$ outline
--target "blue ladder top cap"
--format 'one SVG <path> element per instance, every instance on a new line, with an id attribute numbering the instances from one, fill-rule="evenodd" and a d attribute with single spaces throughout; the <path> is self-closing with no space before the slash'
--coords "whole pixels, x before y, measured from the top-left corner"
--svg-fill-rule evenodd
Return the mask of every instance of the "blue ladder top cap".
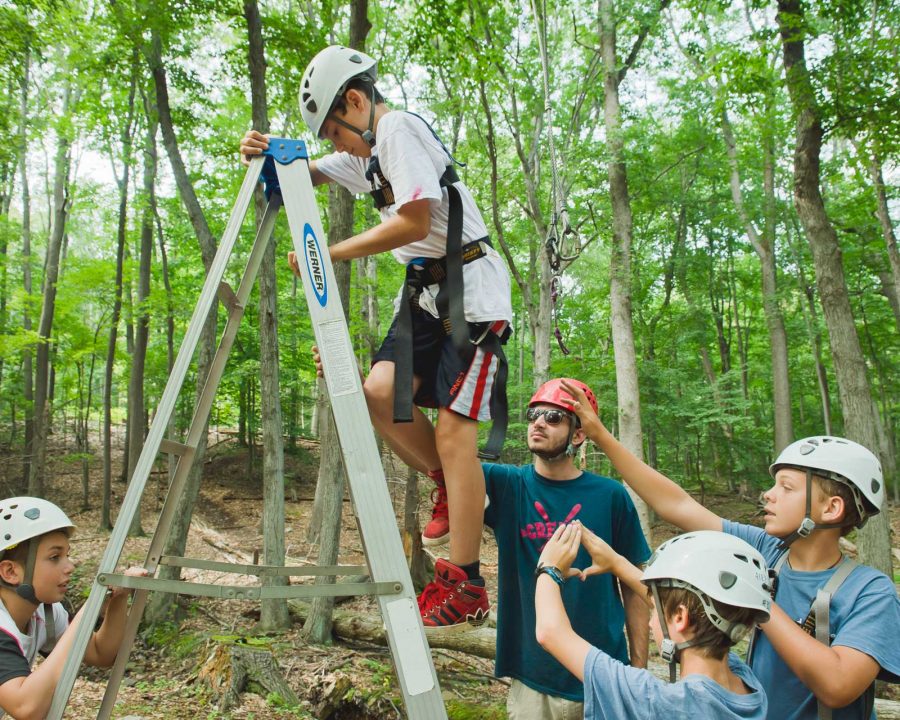
<path id="1" fill-rule="evenodd" d="M 284 138 L 269 137 L 269 147 L 261 154 L 266 158 L 260 178 L 264 185 L 265 195 L 268 201 L 274 192 L 280 192 L 280 188 L 275 167 L 275 162 L 286 165 L 300 159 L 308 159 L 307 149 L 304 141 Z"/>
<path id="2" fill-rule="evenodd" d="M 269 137 L 269 148 L 261 154 L 265 156 L 272 157 L 275 161 L 286 165 L 298 159 L 308 159 L 307 149 L 304 141 L 285 138 L 273 137 Z"/>

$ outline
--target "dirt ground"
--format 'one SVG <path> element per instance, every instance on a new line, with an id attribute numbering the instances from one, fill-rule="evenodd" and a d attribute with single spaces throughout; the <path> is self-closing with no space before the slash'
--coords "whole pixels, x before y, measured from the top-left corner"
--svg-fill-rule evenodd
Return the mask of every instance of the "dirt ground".
<path id="1" fill-rule="evenodd" d="M 290 632 L 268 637 L 258 632 L 259 606 L 255 602 L 180 598 L 181 623 L 143 629 L 136 642 L 113 717 L 166 718 L 314 718 L 353 719 L 403 717 L 396 705 L 399 694 L 392 684 L 391 657 L 385 648 L 368 643 L 340 641 L 328 646 L 311 645 L 301 636 L 302 623 L 295 620 Z M 262 495 L 260 480 L 261 454 L 250 471 L 247 450 L 239 447 L 231 434 L 211 432 L 200 493 L 186 551 L 187 557 L 250 563 L 262 548 L 261 525 Z M 70 438 L 55 436 L 47 497 L 64 508 L 79 528 L 71 543 L 78 576 L 68 597 L 72 612 L 83 603 L 108 539 L 108 532 L 99 530 L 101 478 L 98 455 L 90 476 L 90 506 L 81 510 L 82 485 L 81 466 Z M 233 643 L 269 650 L 300 701 L 291 708 L 278 698 L 244 691 L 236 707 L 226 714 L 217 710 L 217 696 L 203 680 L 218 650 Z M 505 718 L 506 682 L 492 677 L 493 662 L 455 651 L 437 650 L 433 653 L 450 718 Z M 288 564 L 315 564 L 317 547 L 307 540 L 308 522 L 315 490 L 318 445 L 310 440 L 285 453 L 286 541 Z M 105 688 L 106 671 L 86 667 L 75 685 L 66 717 L 80 720 L 95 717 Z M 149 483 L 142 503 L 142 527 L 152 530 L 166 490 L 166 470 L 160 463 Z M 364 556 L 349 502 L 344 503 L 340 564 L 364 564 Z M 755 504 L 725 495 L 707 497 L 707 504 L 722 516 L 756 523 L 762 518 Z M 0 446 L 0 491 L 5 496 L 22 493 L 20 457 Z M 406 469 L 397 459 L 386 458 L 389 485 L 396 509 L 402 514 Z M 490 532 L 484 532 L 482 568 L 492 598 L 496 595 L 496 548 Z M 129 538 L 119 568 L 143 563 L 150 538 Z M 205 571 L 183 570 L 183 578 L 200 582 L 249 583 L 250 579 Z M 362 597 L 340 607 L 377 616 L 374 601 Z M 675 528 L 659 522 L 653 528 L 652 546 L 675 534 Z M 420 520 L 426 523 L 430 507 L 426 483 L 420 483 Z M 117 509 L 126 487 L 114 477 L 112 505 Z M 900 512 L 891 513 L 894 538 L 900 537 Z"/>

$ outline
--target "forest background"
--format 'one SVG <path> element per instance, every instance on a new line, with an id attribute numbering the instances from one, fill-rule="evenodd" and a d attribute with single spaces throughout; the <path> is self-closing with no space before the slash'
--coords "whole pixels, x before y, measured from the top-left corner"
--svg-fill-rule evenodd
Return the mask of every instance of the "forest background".
<path id="1" fill-rule="evenodd" d="M 82 467 L 82 507 L 100 505 L 103 528 L 114 521 L 113 479 L 129 479 L 244 173 L 237 156 L 238 139 L 250 127 L 307 140 L 314 156 L 329 149 L 307 135 L 296 105 L 300 74 L 311 56 L 328 43 L 347 43 L 379 58 L 379 86 L 392 106 L 426 116 L 457 158 L 513 279 L 514 333 L 508 345 L 511 420 L 504 460 L 525 461 L 523 410 L 535 386 L 552 376 L 577 376 L 596 390 L 604 420 L 633 451 L 694 492 L 728 492 L 752 498 L 769 484 L 767 465 L 791 439 L 817 434 L 845 435 L 873 449 L 882 457 L 888 500 L 899 501 L 895 454 L 900 404 L 900 258 L 896 238 L 900 141 L 897 34 L 900 6 L 875 0 L 845 2 L 665 0 L 649 2 L 598 0 L 267 1 L 109 2 L 34 0 L 0 4 L 0 299 L 0 443 L 20 467 L 8 474 L 0 493 L 55 496 L 47 456 L 53 434 L 75 438 L 64 460 Z M 283 562 L 284 456 L 306 438 L 334 432 L 309 354 L 312 332 L 304 303 L 284 258 L 290 243 L 285 224 L 277 228 L 215 403 L 210 424 L 232 429 L 263 476 L 265 562 Z M 338 267 L 354 347 L 364 368 L 388 325 L 403 268 L 386 254 Z M 331 243 L 378 222 L 371 203 L 325 187 L 317 192 Z M 213 312 L 173 418 L 169 437 L 184 435 L 226 314 Z M 891 574 L 889 526 L 886 512 L 853 538 L 865 560 Z M 196 472 L 168 552 L 182 551 L 199 478 Z M 229 277 L 238 278 L 254 231 L 249 220 Z M 285 624 L 286 610 L 273 601 L 262 615 L 272 628 Z M 126 432 L 124 461 L 115 463 L 112 446 L 117 426 Z M 319 472 L 340 486 L 339 458 L 331 457 Z M 588 467 L 609 473 L 603 457 L 589 456 Z"/>

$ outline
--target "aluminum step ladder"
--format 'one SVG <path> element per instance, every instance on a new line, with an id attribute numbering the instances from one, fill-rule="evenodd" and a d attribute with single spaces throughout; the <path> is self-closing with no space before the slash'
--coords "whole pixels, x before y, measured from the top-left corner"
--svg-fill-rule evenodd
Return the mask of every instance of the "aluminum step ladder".
<path id="1" fill-rule="evenodd" d="M 61 720 L 109 586 L 127 587 L 135 591 L 126 622 L 125 636 L 112 671 L 97 717 L 106 720 L 111 714 L 150 591 L 244 600 L 325 596 L 376 595 L 407 715 L 412 720 L 446 720 L 446 712 L 403 549 L 336 284 L 312 184 L 304 142 L 272 137 L 267 153 L 252 160 L 187 329 L 84 608 L 84 614 L 47 716 L 51 720 Z M 282 203 L 285 208 L 328 389 L 371 582 L 312 585 L 212 585 L 153 577 L 162 564 L 260 576 L 356 575 L 367 570 L 359 567 L 282 567 L 232 564 L 163 555 L 164 546 L 236 334 Z M 115 573 L 131 525 L 158 453 L 178 455 L 176 469 L 144 563 L 149 577 L 133 577 Z M 184 443 L 163 437 L 199 341 L 202 327 L 217 297 L 227 309 L 228 319 Z M 236 293 L 222 278 L 260 178 L 265 181 L 268 203 Z"/>

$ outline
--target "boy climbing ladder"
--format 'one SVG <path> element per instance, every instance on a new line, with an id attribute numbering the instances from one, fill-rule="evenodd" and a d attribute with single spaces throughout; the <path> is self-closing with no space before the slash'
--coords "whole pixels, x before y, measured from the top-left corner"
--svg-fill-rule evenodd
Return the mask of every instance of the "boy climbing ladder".
<path id="1" fill-rule="evenodd" d="M 418 601 L 425 626 L 449 631 L 483 623 L 490 607 L 479 562 L 485 492 L 484 478 L 477 452 L 477 423 L 493 418 L 499 430 L 506 418 L 504 344 L 512 315 L 508 272 L 490 243 L 482 217 L 468 189 L 455 175 L 454 159 L 427 122 L 411 113 L 390 110 L 376 87 L 376 61 L 364 53 L 337 45 L 322 50 L 309 64 L 301 80 L 300 103 L 304 119 L 314 135 L 331 142 L 336 151 L 309 164 L 314 184 L 336 181 L 354 193 L 370 193 L 380 213 L 381 224 L 329 247 L 332 261 L 349 260 L 387 251 L 407 267 L 406 279 L 395 301 L 396 314 L 363 387 L 374 427 L 406 463 L 435 480 L 433 517 L 423 533 L 423 542 L 434 546 L 450 540 L 449 559 L 437 561 L 435 581 L 425 588 Z M 255 156 L 268 147 L 267 137 L 251 129 L 241 141 L 241 156 Z M 437 424 L 433 425 L 419 407 L 438 408 Z M 495 431 L 491 450 L 498 450 Z M 288 259 L 296 269 L 293 252 Z"/>

